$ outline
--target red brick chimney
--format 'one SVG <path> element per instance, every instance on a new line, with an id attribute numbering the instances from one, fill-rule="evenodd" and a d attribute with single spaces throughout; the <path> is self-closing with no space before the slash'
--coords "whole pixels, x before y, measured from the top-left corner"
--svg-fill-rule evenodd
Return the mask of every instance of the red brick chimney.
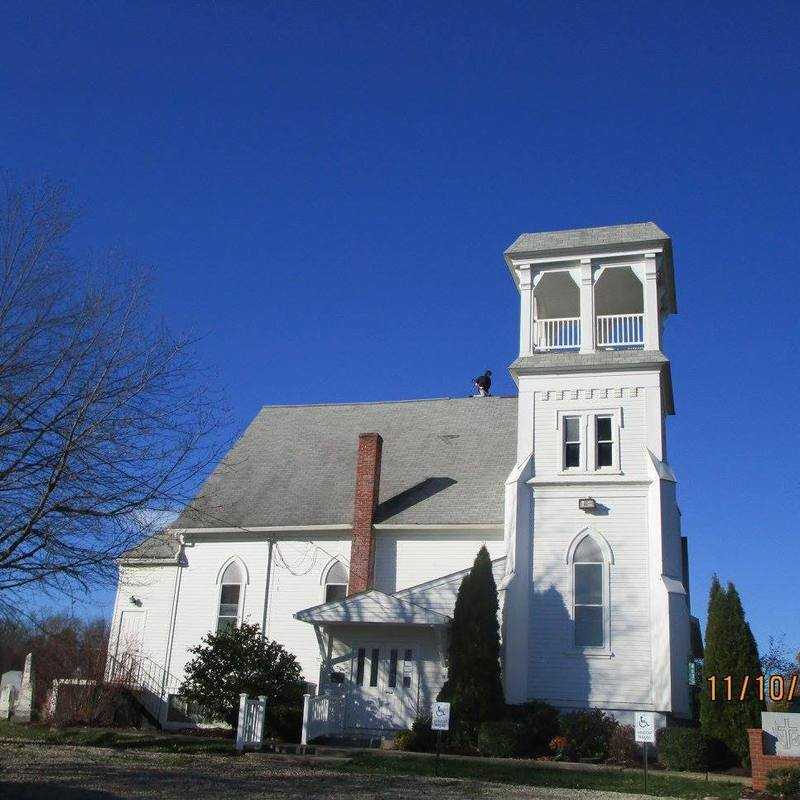
<path id="1" fill-rule="evenodd" d="M 348 596 L 373 588 L 373 579 L 375 547 L 373 525 L 378 500 L 381 468 L 382 438 L 378 433 L 363 433 L 359 435 L 356 470 L 354 516 L 353 523 L 348 592 Z"/>

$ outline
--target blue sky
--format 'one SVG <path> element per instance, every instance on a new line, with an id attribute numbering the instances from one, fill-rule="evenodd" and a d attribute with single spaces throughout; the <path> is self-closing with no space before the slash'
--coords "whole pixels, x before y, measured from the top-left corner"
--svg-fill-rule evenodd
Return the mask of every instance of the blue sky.
<path id="1" fill-rule="evenodd" d="M 780 633 L 800 648 L 797 542 L 798 359 L 797 282 L 799 72 L 797 3 L 347 3 L 60 3 L 6 3 L 0 37 L 0 162 L 23 176 L 45 174 L 70 181 L 86 210 L 77 245 L 120 245 L 158 269 L 155 308 L 173 327 L 206 332 L 201 353 L 229 394 L 235 426 L 243 427 L 263 404 L 465 395 L 475 374 L 490 366 L 501 394 L 515 391 L 505 368 L 515 356 L 519 308 L 500 253 L 520 232 L 654 220 L 674 238 L 679 314 L 668 321 L 664 346 L 672 361 L 678 415 L 670 421 L 670 449 L 692 561 L 695 610 L 703 612 L 711 573 L 736 582 L 760 644 Z"/>

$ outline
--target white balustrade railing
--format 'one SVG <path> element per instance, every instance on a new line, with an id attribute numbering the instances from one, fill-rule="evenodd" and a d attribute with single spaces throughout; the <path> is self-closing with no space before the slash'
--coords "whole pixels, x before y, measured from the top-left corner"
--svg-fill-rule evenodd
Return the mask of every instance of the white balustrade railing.
<path id="1" fill-rule="evenodd" d="M 597 346 L 601 347 L 618 346 L 638 346 L 644 344 L 644 315 L 640 313 L 634 314 L 600 315 L 596 316 L 596 330 Z"/>
<path id="2" fill-rule="evenodd" d="M 578 349 L 581 343 L 580 326 L 580 317 L 564 318 L 540 319 L 535 321 L 536 331 L 535 341 L 537 349 L 544 350 L 569 349 Z"/>

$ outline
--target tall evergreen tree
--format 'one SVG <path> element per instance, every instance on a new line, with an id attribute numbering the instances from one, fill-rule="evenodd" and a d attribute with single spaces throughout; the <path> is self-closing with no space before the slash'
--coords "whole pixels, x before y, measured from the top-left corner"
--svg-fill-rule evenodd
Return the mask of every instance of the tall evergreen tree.
<path id="1" fill-rule="evenodd" d="M 700 723 L 703 731 L 707 736 L 724 741 L 723 704 L 719 691 L 724 674 L 728 636 L 725 627 L 727 618 L 725 607 L 727 598 L 716 574 L 712 578 L 709 594 L 705 639 L 703 672 L 704 682 L 700 697 Z M 714 677 L 717 690 L 716 699 L 712 701 L 709 680 Z"/>
<path id="2" fill-rule="evenodd" d="M 450 630 L 448 682 L 439 698 L 452 702 L 452 726 L 457 735 L 468 741 L 475 742 L 480 723 L 498 718 L 502 713 L 504 701 L 501 677 L 497 589 L 488 552 L 484 546 L 480 549 L 470 573 L 463 580 L 458 593 Z"/>
<path id="3" fill-rule="evenodd" d="M 729 582 L 727 590 L 722 588 L 716 576 L 713 577 L 710 593 L 706 637 L 704 671 L 705 680 L 701 697 L 700 721 L 704 733 L 724 743 L 734 756 L 746 766 L 749 762 L 747 728 L 760 727 L 760 711 L 764 707 L 757 694 L 755 680 L 760 671 L 760 663 L 755 641 L 746 619 L 739 595 L 734 585 Z M 712 700 L 709 680 L 713 676 L 716 680 L 716 698 Z M 724 680 L 730 676 L 731 697 L 727 698 L 728 686 Z M 746 679 L 748 683 L 744 699 L 739 699 Z"/>
<path id="4" fill-rule="evenodd" d="M 750 627 L 746 619 L 740 597 L 733 583 L 729 583 L 727 593 L 728 610 L 732 635 L 732 641 L 736 643 L 734 650 L 735 660 L 732 667 L 733 687 L 739 687 L 740 693 L 745 680 L 749 680 L 749 688 L 743 701 L 737 699 L 725 709 L 729 730 L 728 744 L 737 754 L 743 764 L 749 765 L 749 745 L 747 729 L 761 727 L 761 713 L 764 709 L 764 702 L 759 699 L 755 684 L 756 677 L 761 673 L 760 660 L 756 643 Z"/>

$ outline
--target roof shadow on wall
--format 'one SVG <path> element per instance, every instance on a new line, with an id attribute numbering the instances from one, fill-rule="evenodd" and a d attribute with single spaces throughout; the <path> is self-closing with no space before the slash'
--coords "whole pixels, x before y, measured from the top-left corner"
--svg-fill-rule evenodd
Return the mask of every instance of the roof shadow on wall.
<path id="1" fill-rule="evenodd" d="M 375 517 L 375 522 L 380 523 L 410 508 L 457 483 L 455 479 L 448 477 L 429 477 L 389 499 L 378 504 Z"/>

